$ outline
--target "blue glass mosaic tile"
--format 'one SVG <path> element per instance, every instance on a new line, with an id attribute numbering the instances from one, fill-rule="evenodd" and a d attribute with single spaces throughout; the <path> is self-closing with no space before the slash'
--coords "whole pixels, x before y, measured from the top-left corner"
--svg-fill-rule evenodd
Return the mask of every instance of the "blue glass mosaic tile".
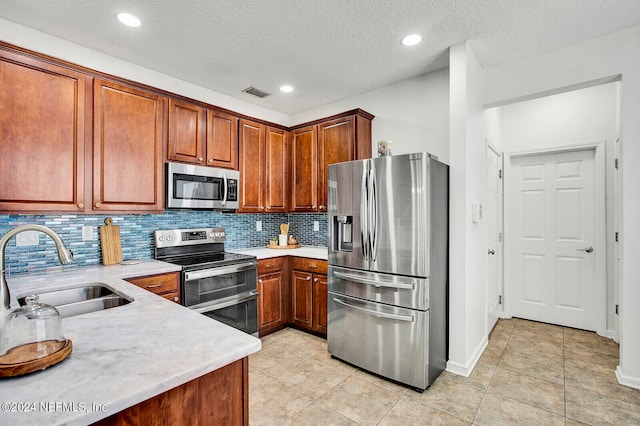
<path id="1" fill-rule="evenodd" d="M 98 226 L 104 225 L 104 218 L 109 217 L 113 218 L 113 224 L 120 226 L 123 259 L 142 258 L 153 258 L 153 231 L 160 229 L 192 228 L 205 227 L 224 227 L 227 234 L 226 249 L 232 249 L 265 246 L 271 237 L 276 237 L 280 231 L 279 224 L 290 222 L 290 232 L 302 245 L 327 246 L 327 214 L 300 213 L 292 214 L 239 214 L 204 211 L 167 211 L 162 214 L 120 215 L 0 215 L 0 235 L 3 235 L 13 227 L 24 224 L 37 224 L 47 226 L 59 234 L 65 243 L 74 252 L 74 263 L 62 267 L 59 263 L 54 243 L 48 236 L 41 233 L 38 246 L 17 247 L 13 237 L 7 246 L 5 270 L 7 274 L 73 268 L 101 263 L 101 253 Z M 85 225 L 93 226 L 93 241 L 82 241 L 82 227 Z M 262 231 L 256 232 L 256 224 L 258 220 L 262 221 Z M 314 220 L 319 222 L 319 231 L 313 231 Z"/>

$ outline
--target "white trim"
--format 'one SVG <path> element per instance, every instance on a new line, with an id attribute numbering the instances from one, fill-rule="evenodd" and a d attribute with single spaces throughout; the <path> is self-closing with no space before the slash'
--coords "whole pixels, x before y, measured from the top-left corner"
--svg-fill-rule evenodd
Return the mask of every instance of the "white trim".
<path id="1" fill-rule="evenodd" d="M 504 217 L 503 226 L 505 231 L 504 246 L 504 277 L 511 277 L 511 257 L 512 257 L 509 231 L 511 227 L 510 207 L 511 203 L 510 196 L 510 182 L 506 177 L 511 175 L 511 163 L 513 158 L 536 155 L 588 150 L 594 150 L 595 194 L 596 210 L 595 215 L 596 225 L 596 258 L 596 332 L 602 336 L 608 336 L 606 311 L 607 312 L 606 248 L 605 184 L 606 180 L 605 161 L 605 140 L 591 142 L 509 153 L 504 153 L 504 180 L 503 184 L 504 210 Z M 504 315 L 508 317 L 512 315 L 510 311 L 510 291 L 509 280 L 505 279 L 503 283 L 504 293 Z"/>
<path id="2" fill-rule="evenodd" d="M 488 338 L 486 335 L 482 340 L 479 345 L 475 350 L 473 354 L 470 358 L 469 362 L 463 365 L 449 360 L 446 365 L 446 371 L 460 376 L 469 377 L 478 362 L 484 351 L 488 345 Z"/>
<path id="3" fill-rule="evenodd" d="M 504 195 L 504 180 L 505 175 L 504 168 L 504 156 L 502 151 L 497 146 L 493 144 L 489 138 L 485 138 L 486 146 L 498 156 L 499 167 L 500 167 L 502 174 L 499 185 L 499 192 L 498 196 L 499 202 L 499 207 L 497 212 L 496 210 L 497 220 L 496 232 L 502 233 L 502 238 L 499 242 L 499 252 L 496 260 L 497 264 L 497 270 L 498 276 L 496 277 L 500 290 L 499 294 L 502 298 L 502 302 L 498 310 L 499 318 L 504 318 L 504 278 L 505 274 L 504 267 Z M 487 330 L 487 334 L 491 332 L 491 330 Z M 491 307 L 487 304 L 486 308 Z"/>
<path id="4" fill-rule="evenodd" d="M 620 365 L 618 365 L 615 371 L 616 377 L 619 384 L 636 389 L 640 389 L 640 377 L 627 376 L 623 374 L 622 369 Z"/>

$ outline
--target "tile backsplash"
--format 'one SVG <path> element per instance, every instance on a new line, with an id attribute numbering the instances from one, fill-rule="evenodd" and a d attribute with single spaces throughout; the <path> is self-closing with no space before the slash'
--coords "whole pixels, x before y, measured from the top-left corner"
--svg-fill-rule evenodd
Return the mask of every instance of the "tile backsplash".
<path id="1" fill-rule="evenodd" d="M 74 254 L 74 263 L 64 266 L 65 269 L 101 263 L 101 253 L 98 226 L 104 225 L 105 217 L 113 217 L 113 225 L 120 225 L 123 259 L 142 258 L 153 258 L 153 231 L 160 229 L 192 228 L 205 227 L 224 227 L 227 234 L 226 249 L 232 249 L 265 246 L 271 237 L 277 237 L 280 223 L 290 223 L 290 232 L 302 245 L 326 246 L 328 237 L 327 214 L 302 213 L 290 214 L 239 214 L 204 211 L 167 211 L 162 214 L 112 215 L 76 215 L 70 214 L 48 215 L 0 215 L 0 235 L 3 235 L 13 227 L 24 224 L 34 224 L 45 225 L 59 234 L 67 246 Z M 38 245 L 20 247 L 16 246 L 16 237 L 12 238 L 7 246 L 5 256 L 6 261 L 5 268 L 6 273 L 38 272 L 53 268 L 62 268 L 58 260 L 54 242 L 47 236 L 40 233 Z M 82 226 L 93 226 L 93 241 L 82 241 Z M 262 231 L 256 231 L 256 221 L 262 221 Z M 319 231 L 314 231 L 314 221 L 318 221 Z"/>

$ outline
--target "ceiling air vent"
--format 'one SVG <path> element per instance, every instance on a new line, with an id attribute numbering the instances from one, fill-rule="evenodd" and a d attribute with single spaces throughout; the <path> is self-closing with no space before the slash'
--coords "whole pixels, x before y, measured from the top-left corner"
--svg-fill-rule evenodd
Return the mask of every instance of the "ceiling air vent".
<path id="1" fill-rule="evenodd" d="M 271 95 L 272 94 L 263 91 L 252 86 L 251 86 L 241 91 L 252 95 L 253 95 L 260 98 L 263 98 Z"/>

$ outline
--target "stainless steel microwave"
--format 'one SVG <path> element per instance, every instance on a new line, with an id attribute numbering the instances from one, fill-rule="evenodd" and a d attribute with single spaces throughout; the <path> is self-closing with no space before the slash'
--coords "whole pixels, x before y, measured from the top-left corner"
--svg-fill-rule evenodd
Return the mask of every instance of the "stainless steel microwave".
<path id="1" fill-rule="evenodd" d="M 166 186 L 167 190 L 166 207 L 170 209 L 207 209 L 234 210 L 239 208 L 238 196 L 239 192 L 239 171 L 169 162 L 166 168 Z"/>

